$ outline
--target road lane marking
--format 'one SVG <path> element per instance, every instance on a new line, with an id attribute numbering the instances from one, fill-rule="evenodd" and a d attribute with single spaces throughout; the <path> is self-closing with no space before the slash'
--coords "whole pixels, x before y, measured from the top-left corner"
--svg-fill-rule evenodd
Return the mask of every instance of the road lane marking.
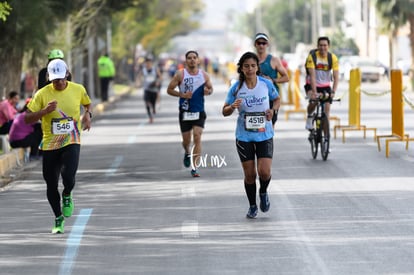
<path id="1" fill-rule="evenodd" d="M 196 220 L 186 220 L 188 221 L 183 221 L 181 228 L 181 231 L 183 238 L 199 238 L 199 234 L 198 223 Z"/>
<path id="2" fill-rule="evenodd" d="M 295 231 L 295 235 L 303 245 L 304 246 L 303 254 L 304 261 L 313 268 L 316 267 L 320 269 L 318 273 L 324 275 L 331 274 L 327 266 L 315 247 L 314 242 L 308 236 L 305 230 L 302 226 L 295 213 L 294 208 L 287 195 L 281 187 L 276 187 L 278 195 L 278 199 L 281 205 L 284 205 L 288 209 L 292 209 L 285 212 L 282 215 L 292 221 L 293 230 Z M 292 229 L 289 227 L 286 231 Z"/>
<path id="3" fill-rule="evenodd" d="M 111 165 L 111 166 L 106 172 L 106 176 L 111 176 L 116 172 L 120 165 L 123 160 L 123 156 L 119 156 L 121 155 L 118 156 L 117 155 Z"/>
<path id="4" fill-rule="evenodd" d="M 137 138 L 137 137 L 135 134 L 134 136 L 130 136 L 128 139 L 128 142 L 126 143 L 131 144 L 135 143 L 135 142 Z"/>
<path id="5" fill-rule="evenodd" d="M 60 266 L 59 275 L 70 275 L 72 271 L 72 268 L 77 256 L 79 247 L 82 239 L 84 230 L 93 210 L 94 209 L 81 209 L 81 210 L 70 233 L 69 237 L 66 242 L 66 248 L 65 255 Z"/>
<path id="6" fill-rule="evenodd" d="M 183 198 L 191 197 L 195 197 L 196 196 L 196 192 L 194 187 L 182 187 L 181 190 L 181 194 Z"/>

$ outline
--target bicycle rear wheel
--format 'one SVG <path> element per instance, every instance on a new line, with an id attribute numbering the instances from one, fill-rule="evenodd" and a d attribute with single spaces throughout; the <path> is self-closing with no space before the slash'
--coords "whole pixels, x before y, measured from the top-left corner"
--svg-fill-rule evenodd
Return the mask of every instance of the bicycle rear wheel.
<path id="1" fill-rule="evenodd" d="M 322 118 L 321 122 L 322 126 L 321 128 L 323 129 L 327 129 L 328 135 L 327 133 L 326 135 L 324 130 L 321 131 L 321 138 L 320 142 L 321 146 L 321 155 L 323 160 L 326 161 L 328 157 L 329 153 L 330 140 L 329 131 L 329 122 L 326 116 Z"/>

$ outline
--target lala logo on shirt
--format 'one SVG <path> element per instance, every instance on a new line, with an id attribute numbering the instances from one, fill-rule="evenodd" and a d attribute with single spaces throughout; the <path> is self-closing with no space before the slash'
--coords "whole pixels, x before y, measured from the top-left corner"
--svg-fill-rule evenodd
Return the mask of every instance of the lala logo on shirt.
<path id="1" fill-rule="evenodd" d="M 247 106 L 249 107 L 258 106 L 256 105 L 261 105 L 267 100 L 267 96 L 264 96 L 259 98 L 254 95 L 247 97 L 244 100 Z"/>

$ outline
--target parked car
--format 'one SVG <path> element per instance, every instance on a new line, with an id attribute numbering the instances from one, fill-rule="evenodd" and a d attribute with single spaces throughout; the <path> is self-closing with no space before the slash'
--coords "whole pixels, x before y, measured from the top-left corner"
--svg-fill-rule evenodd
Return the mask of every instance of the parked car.
<path id="1" fill-rule="evenodd" d="M 408 75 L 410 71 L 411 65 L 411 61 L 407 59 L 401 59 L 397 61 L 397 68 L 401 70 L 404 75 Z"/>
<path id="2" fill-rule="evenodd" d="M 356 68 L 356 64 L 358 59 L 359 59 L 359 56 L 341 56 L 338 61 L 339 63 L 339 76 L 341 80 L 344 80 L 349 81 L 351 69 Z"/>
<path id="3" fill-rule="evenodd" d="M 374 59 L 365 57 L 353 56 L 344 56 L 339 59 L 339 74 L 341 79 L 349 81 L 351 69 L 359 68 L 361 73 L 361 81 L 365 81 L 376 82 L 380 80 L 382 76 L 388 74 L 388 69 L 378 61 Z"/>
<path id="4" fill-rule="evenodd" d="M 384 67 L 382 67 L 380 63 L 374 59 L 366 58 L 362 58 L 357 61 L 356 67 L 360 68 L 361 74 L 361 81 L 363 81 L 378 82 L 380 79 L 383 74 L 384 76 Z"/>

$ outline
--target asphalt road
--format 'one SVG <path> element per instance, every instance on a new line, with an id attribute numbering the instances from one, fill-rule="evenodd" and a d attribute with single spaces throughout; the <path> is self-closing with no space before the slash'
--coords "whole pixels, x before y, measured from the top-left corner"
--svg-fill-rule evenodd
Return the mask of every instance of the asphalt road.
<path id="1" fill-rule="evenodd" d="M 50 233 L 53 222 L 52 213 L 47 201 L 39 162 L 31 162 L 18 178 L 0 193 L 0 274 L 315 274 L 414 274 L 414 157 L 413 144 L 406 151 L 404 143 L 392 143 L 390 156 L 386 159 L 384 151 L 379 152 L 372 132 L 368 132 L 365 140 L 361 131 L 347 132 L 345 144 L 341 140 L 342 132 L 332 142 L 332 151 L 325 163 L 319 155 L 316 160 L 312 159 L 302 112 L 292 115 L 286 121 L 283 113 L 292 106 L 284 105 L 277 123 L 272 181 L 269 190 L 272 209 L 267 213 L 259 213 L 256 220 L 245 219 L 248 205 L 243 186 L 243 174 L 235 148 L 234 133 L 236 116 L 222 118 L 221 111 L 227 86 L 215 80 L 215 94 L 206 98 L 207 122 L 203 137 L 203 164 L 200 168 L 201 178 L 191 178 L 189 169 L 182 166 L 183 153 L 177 115 L 177 100 L 164 93 L 154 124 L 148 124 L 143 104 L 141 91 L 136 91 L 129 97 L 115 104 L 113 108 L 94 121 L 92 130 L 83 134 L 83 142 L 76 186 L 74 192 L 75 212 L 73 217 L 66 219 L 65 234 L 54 235 Z M 390 94 L 378 97 L 361 95 L 361 123 L 369 127 L 375 127 L 380 135 L 390 134 L 391 129 Z M 348 98 L 345 94 L 342 102 L 333 106 L 333 114 L 341 119 L 341 125 L 346 125 L 348 117 Z M 414 112 L 408 106 L 405 110 L 406 132 L 414 134 Z M 380 92 L 390 88 L 383 84 L 364 84 L 363 89 L 373 92 Z M 347 83 L 341 83 L 342 95 Z"/>

